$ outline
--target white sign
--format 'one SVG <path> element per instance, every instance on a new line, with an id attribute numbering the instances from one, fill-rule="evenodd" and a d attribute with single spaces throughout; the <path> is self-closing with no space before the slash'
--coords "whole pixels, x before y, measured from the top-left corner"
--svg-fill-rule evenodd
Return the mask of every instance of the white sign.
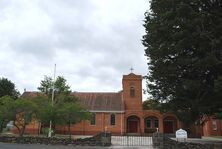
<path id="1" fill-rule="evenodd" d="M 181 129 L 180 129 L 176 131 L 176 138 L 179 139 L 187 139 L 187 132 L 185 130 Z"/>

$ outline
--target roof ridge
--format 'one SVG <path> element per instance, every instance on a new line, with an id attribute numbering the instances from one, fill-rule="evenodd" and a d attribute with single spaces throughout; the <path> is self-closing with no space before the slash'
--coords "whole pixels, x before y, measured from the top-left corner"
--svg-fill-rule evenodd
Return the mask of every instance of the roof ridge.
<path id="1" fill-rule="evenodd" d="M 100 94 L 109 93 L 113 93 L 117 94 L 121 92 L 102 92 L 104 91 L 99 92 L 95 91 L 95 92 L 88 91 L 90 92 L 85 91 L 83 92 L 79 91 L 81 92 L 75 91 L 71 93 L 93 93 L 98 94 L 102 93 Z"/>

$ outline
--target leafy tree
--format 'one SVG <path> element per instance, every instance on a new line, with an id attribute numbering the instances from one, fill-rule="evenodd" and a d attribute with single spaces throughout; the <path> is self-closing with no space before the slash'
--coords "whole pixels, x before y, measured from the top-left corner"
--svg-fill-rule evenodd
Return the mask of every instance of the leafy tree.
<path id="1" fill-rule="evenodd" d="M 143 101 L 143 109 L 146 110 L 160 110 L 161 108 L 161 104 L 158 100 L 151 99 Z"/>
<path id="2" fill-rule="evenodd" d="M 40 84 L 40 88 L 39 86 L 38 89 L 39 91 L 48 95 L 49 94 L 51 94 L 53 86 L 53 79 L 51 77 L 45 76 L 44 75 L 44 80 L 41 80 Z"/>
<path id="3" fill-rule="evenodd" d="M 10 96 L 14 99 L 17 99 L 18 98 L 20 94 L 18 90 L 15 88 L 15 84 L 11 82 L 11 81 L 6 78 L 0 78 L 0 97 L 6 96 L 6 95 Z"/>
<path id="4" fill-rule="evenodd" d="M 57 106 L 63 104 L 63 102 L 67 100 L 71 100 L 74 101 L 73 97 L 69 96 L 71 92 L 70 87 L 67 83 L 66 79 L 62 76 L 58 76 L 55 81 L 54 83 L 53 80 L 51 77 L 45 76 L 44 81 L 43 79 L 40 83 L 40 87 L 38 87 L 38 90 L 43 93 L 44 93 L 49 96 L 48 97 L 37 97 L 41 99 L 41 98 L 45 99 L 45 100 L 44 104 L 46 105 L 42 106 L 41 106 L 38 104 L 41 110 L 41 111 L 38 112 L 38 115 L 42 123 L 46 124 L 48 120 L 48 124 L 51 120 L 53 125 L 60 123 L 56 120 L 59 120 L 56 113 L 57 113 Z M 53 102 L 51 101 L 52 97 L 53 85 L 54 87 L 54 95 Z M 41 101 L 43 100 L 38 100 Z M 44 98 L 48 98 L 46 99 Z"/>
<path id="5" fill-rule="evenodd" d="M 36 103 L 36 104 L 38 108 L 37 107 L 36 117 L 41 123 L 43 125 L 48 125 L 51 120 L 53 122 L 51 123 L 55 125 L 59 123 L 60 123 L 60 121 L 58 117 L 58 109 L 61 108 L 54 104 L 53 106 L 50 98 L 47 96 L 37 96 L 37 97 L 32 100 Z"/>
<path id="6" fill-rule="evenodd" d="M 71 103 L 69 102 L 65 102 L 59 110 L 58 112 L 60 119 L 63 125 L 64 124 L 68 124 L 69 137 L 71 140 L 71 124 L 75 124 L 81 121 L 82 120 L 84 120 L 89 119 L 90 115 L 88 111 L 81 106 L 80 104 L 72 102 Z"/>
<path id="7" fill-rule="evenodd" d="M 61 94 L 62 93 L 66 93 L 67 94 L 71 93 L 71 90 L 69 85 L 67 85 L 67 81 L 63 76 L 59 76 L 56 78 L 55 85 L 55 89 L 56 93 Z"/>
<path id="8" fill-rule="evenodd" d="M 35 100 L 39 108 L 38 109 L 37 116 L 43 125 L 47 125 L 51 120 L 54 127 L 56 125 L 61 125 L 68 124 L 70 137 L 71 137 L 71 132 L 70 130 L 71 124 L 74 124 L 84 119 L 87 119 L 89 114 L 86 109 L 83 108 L 78 102 L 78 98 L 72 95 L 69 94 L 71 93 L 70 86 L 66 84 L 68 83 L 64 77 L 58 76 L 54 84 L 55 90 L 55 95 L 52 103 L 51 99 L 52 97 L 53 79 L 49 77 L 45 76 L 44 80 L 41 81 L 40 85 L 41 86 L 37 88 L 43 93 L 47 94 L 49 96 L 36 97 L 39 99 Z"/>
<path id="9" fill-rule="evenodd" d="M 51 100 L 48 96 L 39 96 L 34 99 L 33 99 L 38 107 L 37 114 L 37 119 L 43 124 L 41 125 L 45 125 L 49 124 L 49 121 L 52 121 L 53 127 L 55 127 L 55 125 L 67 125 L 68 123 L 69 132 L 70 138 L 71 136 L 71 132 L 70 130 L 71 124 L 74 124 L 81 121 L 81 120 L 88 119 L 89 117 L 89 112 L 79 104 L 77 98 L 74 96 L 60 96 L 59 100 L 52 105 Z"/>
<path id="10" fill-rule="evenodd" d="M 64 94 L 60 93 L 62 94 L 57 94 L 56 98 L 55 96 L 54 104 L 59 105 L 57 106 L 62 105 L 65 103 L 77 103 L 78 101 L 78 97 L 77 97 L 73 95 L 68 94 Z"/>
<path id="11" fill-rule="evenodd" d="M 14 125 L 18 130 L 20 138 L 21 137 L 22 137 L 25 131 L 26 125 L 30 123 L 31 121 L 35 119 L 36 115 L 37 107 L 35 103 L 30 99 L 19 99 L 15 101 L 14 108 L 13 112 L 14 112 L 15 117 L 14 121 Z"/>
<path id="12" fill-rule="evenodd" d="M 0 98 L 0 133 L 2 132 L 3 128 L 5 128 L 7 123 L 11 120 L 15 119 L 14 118 L 14 113 L 12 112 L 14 108 L 13 107 L 15 101 L 9 96 L 4 96 Z"/>
<path id="13" fill-rule="evenodd" d="M 43 79 L 40 83 L 40 87 L 38 87 L 38 89 L 40 92 L 45 93 L 50 96 L 52 95 L 53 85 L 54 84 L 55 93 L 56 95 L 59 94 L 69 94 L 71 91 L 70 87 L 67 83 L 66 79 L 62 76 L 58 76 L 55 81 L 54 83 L 53 80 L 51 77 L 45 76 L 44 81 Z"/>
<path id="14" fill-rule="evenodd" d="M 146 30 L 146 33 L 143 37 L 143 45 L 146 47 L 145 52 L 148 59 L 149 72 L 147 76 L 148 91 L 153 97 L 153 98 L 164 102 L 166 108 L 174 112 L 185 124 L 189 125 L 205 114 L 210 114 L 222 111 L 222 102 L 220 98 L 222 97 L 222 39 L 222 0 L 206 0 L 202 1 L 194 0 L 151 0 L 151 11 L 145 13 L 145 21 L 144 26 Z"/>

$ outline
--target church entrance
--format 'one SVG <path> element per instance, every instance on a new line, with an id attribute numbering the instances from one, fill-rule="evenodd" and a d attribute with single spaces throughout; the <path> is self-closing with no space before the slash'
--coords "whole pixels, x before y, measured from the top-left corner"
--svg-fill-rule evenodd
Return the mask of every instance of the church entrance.
<path id="1" fill-rule="evenodd" d="M 138 117 L 136 116 L 131 116 L 127 118 L 127 133 L 139 133 L 139 127 L 140 121 Z"/>
<path id="2" fill-rule="evenodd" d="M 169 117 L 165 117 L 163 121 L 164 129 L 164 133 L 169 133 L 167 134 L 171 133 L 175 133 L 177 126 L 177 122 L 175 118 L 173 117 L 167 116 Z"/>
<path id="3" fill-rule="evenodd" d="M 164 121 L 164 133 L 173 133 L 173 121 Z"/>

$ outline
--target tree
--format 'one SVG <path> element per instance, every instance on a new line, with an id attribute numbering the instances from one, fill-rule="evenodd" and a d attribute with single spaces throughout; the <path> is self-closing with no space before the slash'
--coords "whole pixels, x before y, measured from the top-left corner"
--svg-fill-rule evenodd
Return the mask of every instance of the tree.
<path id="1" fill-rule="evenodd" d="M 148 100 L 143 101 L 143 109 L 146 110 L 161 110 L 161 104 L 158 100 L 150 99 Z"/>
<path id="2" fill-rule="evenodd" d="M 53 79 L 51 77 L 45 76 L 44 75 L 44 80 L 41 80 L 40 84 L 40 88 L 39 86 L 38 89 L 39 91 L 48 95 L 49 94 L 51 94 L 53 86 Z"/>
<path id="3" fill-rule="evenodd" d="M 38 87 L 38 90 L 43 93 L 45 93 L 50 96 L 52 95 L 53 85 L 54 84 L 55 93 L 56 95 L 59 94 L 69 94 L 71 91 L 70 87 L 67 83 L 66 79 L 62 76 L 58 76 L 55 81 L 54 83 L 53 80 L 51 77 L 46 76 L 43 78 L 45 79 L 40 82 L 40 87 Z"/>
<path id="4" fill-rule="evenodd" d="M 38 114 L 41 121 L 45 123 L 47 121 L 45 120 L 52 121 L 53 126 L 54 125 L 57 124 L 56 120 L 58 120 L 56 112 L 57 111 L 56 108 L 58 105 L 62 105 L 64 101 L 69 100 L 74 101 L 76 98 L 72 96 L 70 96 L 71 90 L 69 85 L 67 85 L 67 83 L 66 79 L 62 76 L 58 76 L 55 81 L 54 83 L 53 80 L 51 77 L 46 76 L 43 78 L 45 79 L 40 82 L 40 87 L 38 87 L 38 90 L 43 93 L 49 96 L 48 97 L 37 97 L 46 101 L 45 104 L 47 105 L 44 105 L 40 106 L 40 104 L 38 104 L 40 108 L 38 108 L 42 110 Z M 53 104 L 51 100 L 52 97 L 53 85 L 54 87 L 54 93 Z M 43 100 L 38 100 L 41 101 Z"/>
<path id="5" fill-rule="evenodd" d="M 89 117 L 89 112 L 79 104 L 78 99 L 78 98 L 72 95 L 69 94 L 71 93 L 70 86 L 66 84 L 68 83 L 64 77 L 58 76 L 55 82 L 55 84 L 53 81 L 53 79 L 49 77 L 45 76 L 44 80 L 41 81 L 40 85 L 41 86 L 37 88 L 43 93 L 47 94 L 49 96 L 44 96 L 38 97 L 37 96 L 38 100 L 35 100 L 39 108 L 38 109 L 37 116 L 43 125 L 46 125 L 51 121 L 54 127 L 56 125 L 61 125 L 68 124 L 70 139 L 71 137 L 71 133 L 70 129 L 71 125 L 81 121 L 81 120 L 90 118 Z M 52 103 L 51 99 L 53 86 L 53 82 L 55 89 L 55 95 Z"/>
<path id="6" fill-rule="evenodd" d="M 67 81 L 63 76 L 59 76 L 56 78 L 55 85 L 55 89 L 56 93 L 61 94 L 62 93 L 66 93 L 67 94 L 71 93 L 71 91 L 70 87 L 67 83 Z"/>
<path id="7" fill-rule="evenodd" d="M 16 100 L 13 109 L 14 107 L 13 111 L 15 116 L 14 117 L 14 125 L 18 130 L 20 138 L 21 137 L 22 137 L 25 131 L 26 127 L 26 125 L 30 123 L 31 121 L 36 119 L 36 115 L 37 107 L 35 103 L 30 99 L 23 99 L 21 98 Z"/>
<path id="8" fill-rule="evenodd" d="M 0 97 L 6 96 L 6 95 L 10 96 L 14 99 L 17 99 L 18 98 L 20 94 L 18 90 L 15 88 L 15 84 L 11 82 L 11 81 L 6 78 L 0 78 Z"/>
<path id="9" fill-rule="evenodd" d="M 9 121 L 14 119 L 14 115 L 13 111 L 14 107 L 13 106 L 15 101 L 9 96 L 4 96 L 0 98 L 0 133 L 2 132 L 3 128 L 5 128 L 7 124 Z"/>
<path id="10" fill-rule="evenodd" d="M 46 125 L 49 124 L 49 121 L 52 121 L 53 127 L 56 125 L 68 125 L 70 138 L 71 138 L 71 132 L 70 130 L 71 124 L 75 124 L 85 119 L 89 119 L 89 112 L 79 104 L 77 98 L 74 96 L 66 95 L 68 96 L 61 95 L 60 97 L 59 95 L 59 100 L 52 105 L 51 100 L 48 96 L 37 96 L 34 100 L 38 108 L 36 117 L 40 121 L 42 125 Z"/>
<path id="11" fill-rule="evenodd" d="M 37 107 L 36 117 L 39 122 L 41 122 L 41 125 L 46 126 L 44 125 L 48 125 L 51 120 L 52 122 L 52 124 L 55 125 L 60 123 L 60 121 L 58 115 L 58 109 L 62 107 L 58 107 L 56 104 L 52 105 L 51 98 L 50 98 L 47 96 L 40 95 L 33 99 L 33 100 L 36 104 L 38 108 Z"/>
<path id="12" fill-rule="evenodd" d="M 222 73 L 222 15 L 222 0 L 207 0 L 203 1 L 193 0 L 151 0 L 151 11 L 145 13 L 145 21 L 144 26 L 146 30 L 146 33 L 143 37 L 143 45 L 146 47 L 145 52 L 148 59 L 149 72 L 147 76 L 148 91 L 153 97 L 153 98 L 164 102 L 166 108 L 174 112 L 185 124 L 189 125 L 205 114 L 210 114 L 222 111 L 222 102 L 220 98 L 222 97 L 222 79 L 221 81 Z"/>
<path id="13" fill-rule="evenodd" d="M 81 106 L 80 104 L 72 102 L 71 103 L 69 102 L 65 102 L 59 110 L 58 113 L 62 124 L 66 124 L 66 125 L 68 124 L 69 137 L 71 140 L 71 124 L 75 124 L 81 121 L 82 120 L 84 120 L 89 119 L 90 115 L 88 111 Z"/>

